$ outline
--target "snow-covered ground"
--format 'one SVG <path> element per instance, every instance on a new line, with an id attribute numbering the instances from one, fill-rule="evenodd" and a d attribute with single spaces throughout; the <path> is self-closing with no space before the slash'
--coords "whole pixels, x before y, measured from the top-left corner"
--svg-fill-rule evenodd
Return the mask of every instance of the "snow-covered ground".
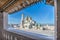
<path id="1" fill-rule="evenodd" d="M 38 34 L 42 34 L 48 36 L 54 36 L 54 31 L 48 30 L 41 30 L 29 29 L 18 29 L 21 30 L 34 33 Z"/>
<path id="2" fill-rule="evenodd" d="M 52 31 L 46 31 L 48 30 L 42 31 L 44 30 L 39 30 L 27 29 L 21 29 L 11 28 L 13 29 L 10 28 L 8 29 L 6 29 L 6 30 L 17 34 L 31 38 L 39 40 L 54 40 L 54 35 L 53 37 L 54 33 L 53 35 Z"/>
<path id="3" fill-rule="evenodd" d="M 30 29 L 26 29 L 20 28 L 22 29 L 18 28 L 10 28 L 12 27 L 8 28 L 8 29 L 12 29 L 10 30 L 15 29 L 16 29 L 29 32 L 33 33 L 40 34 L 48 36 L 54 36 L 54 31 L 48 30 L 40 30 Z"/>

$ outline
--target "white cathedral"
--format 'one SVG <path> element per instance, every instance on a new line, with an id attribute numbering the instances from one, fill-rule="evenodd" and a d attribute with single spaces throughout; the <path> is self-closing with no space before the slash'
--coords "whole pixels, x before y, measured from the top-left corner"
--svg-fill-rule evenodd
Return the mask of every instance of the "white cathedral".
<path id="1" fill-rule="evenodd" d="M 20 26 L 20 28 L 30 29 L 34 29 L 32 28 L 37 29 L 39 27 L 40 29 L 40 25 L 38 25 L 37 26 L 36 21 L 32 20 L 32 18 L 28 16 L 24 18 L 24 14 L 22 14 Z"/>
<path id="2" fill-rule="evenodd" d="M 50 25 L 46 26 L 48 25 L 44 26 L 40 26 L 42 25 L 35 22 L 37 21 L 35 21 L 29 16 L 24 17 L 24 14 L 22 14 L 20 25 L 20 29 L 33 29 L 44 30 L 44 29 L 47 30 L 54 30 L 54 26 L 48 26 Z"/>

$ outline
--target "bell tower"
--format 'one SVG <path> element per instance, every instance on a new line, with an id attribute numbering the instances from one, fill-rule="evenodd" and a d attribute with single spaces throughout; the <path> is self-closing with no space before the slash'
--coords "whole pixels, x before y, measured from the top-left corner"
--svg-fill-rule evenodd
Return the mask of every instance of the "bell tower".
<path id="1" fill-rule="evenodd" d="M 24 26 L 24 14 L 22 14 L 21 17 L 21 21 L 20 28 L 23 28 Z"/>

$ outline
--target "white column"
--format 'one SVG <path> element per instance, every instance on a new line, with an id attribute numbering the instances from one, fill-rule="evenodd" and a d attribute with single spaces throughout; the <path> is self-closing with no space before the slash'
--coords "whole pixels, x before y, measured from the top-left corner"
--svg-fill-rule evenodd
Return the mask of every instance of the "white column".
<path id="1" fill-rule="evenodd" d="M 55 10 L 54 9 L 55 13 L 55 26 L 54 31 L 55 29 L 54 35 L 55 33 L 54 38 L 54 40 L 57 40 L 57 15 L 58 17 L 57 12 L 57 0 L 54 0 L 54 4 L 55 8 L 54 6 Z M 60 40 L 60 39 L 59 38 L 59 40 Z"/>
<path id="2" fill-rule="evenodd" d="M 8 28 L 8 13 L 7 12 L 3 12 L 3 27 L 4 29 Z"/>

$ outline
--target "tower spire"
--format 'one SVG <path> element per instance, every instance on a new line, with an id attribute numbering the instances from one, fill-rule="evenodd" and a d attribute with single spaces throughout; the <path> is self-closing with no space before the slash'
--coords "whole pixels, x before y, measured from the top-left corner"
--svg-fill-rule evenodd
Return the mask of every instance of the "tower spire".
<path id="1" fill-rule="evenodd" d="M 24 14 L 22 14 L 22 19 L 20 20 L 24 20 Z"/>

